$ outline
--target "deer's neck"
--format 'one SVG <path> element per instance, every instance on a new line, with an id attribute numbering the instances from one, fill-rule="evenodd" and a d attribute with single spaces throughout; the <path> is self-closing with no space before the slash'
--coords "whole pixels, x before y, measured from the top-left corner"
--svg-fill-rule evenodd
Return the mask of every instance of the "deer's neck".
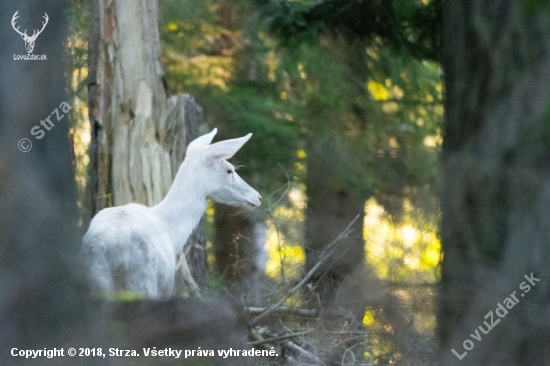
<path id="1" fill-rule="evenodd" d="M 203 186 L 193 170 L 191 165 L 183 162 L 170 189 L 164 199 L 157 205 L 152 208 L 155 212 L 165 224 L 171 239 L 171 243 L 175 254 L 179 253 L 182 249 L 193 230 L 197 226 L 207 207 L 206 198 L 206 193 L 203 192 Z"/>

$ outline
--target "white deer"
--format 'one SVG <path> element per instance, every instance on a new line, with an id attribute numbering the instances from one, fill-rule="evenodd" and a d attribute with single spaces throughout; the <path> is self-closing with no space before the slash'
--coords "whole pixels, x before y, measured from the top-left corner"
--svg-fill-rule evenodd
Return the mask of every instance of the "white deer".
<path id="1" fill-rule="evenodd" d="M 45 22 L 42 22 L 42 29 L 38 30 L 35 29 L 32 35 L 30 36 L 27 35 L 27 29 L 23 32 L 19 31 L 19 25 L 16 29 L 16 19 L 19 18 L 17 10 L 12 17 L 11 25 L 16 32 L 20 34 L 25 43 L 25 47 L 28 54 L 32 53 L 37 37 L 40 35 L 48 23 L 49 19 L 48 15 L 45 13 L 43 17 L 45 20 Z"/>
<path id="2" fill-rule="evenodd" d="M 122 206 L 103 209 L 93 219 L 83 241 L 81 256 L 94 289 L 105 292 L 124 290 L 141 294 L 151 298 L 166 298 L 172 294 L 176 268 L 176 255 L 181 251 L 189 236 L 206 210 L 208 197 L 217 202 L 252 210 L 261 204 L 261 195 L 236 174 L 234 166 L 225 160 L 233 156 L 250 138 L 252 133 L 240 138 L 210 144 L 218 129 L 198 138 L 189 144 L 184 162 L 180 166 L 174 181 L 165 198 L 157 206 L 149 207 L 133 203 Z"/>

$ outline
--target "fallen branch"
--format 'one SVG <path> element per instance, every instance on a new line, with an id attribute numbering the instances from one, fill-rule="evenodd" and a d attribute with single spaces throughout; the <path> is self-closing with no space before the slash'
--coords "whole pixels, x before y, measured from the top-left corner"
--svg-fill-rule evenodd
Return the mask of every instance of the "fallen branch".
<path id="1" fill-rule="evenodd" d="M 250 324 L 251 326 L 255 326 L 261 321 L 277 311 L 277 309 L 281 307 L 281 305 L 304 285 L 308 281 L 314 276 L 323 263 L 331 257 L 335 249 L 335 245 L 341 240 L 347 237 L 351 230 L 351 228 L 355 222 L 359 219 L 360 215 L 357 215 L 346 228 L 346 229 L 339 234 L 334 241 L 329 244 L 326 248 L 324 253 L 316 264 L 304 277 L 295 287 L 288 291 L 286 295 L 273 305 L 269 307 L 261 314 L 252 320 Z"/>
<path id="2" fill-rule="evenodd" d="M 260 345 L 273 342 L 278 342 L 292 338 L 300 337 L 312 332 L 312 330 L 308 331 L 304 331 L 306 332 L 288 334 L 283 336 L 273 338 L 258 340 L 253 342 L 249 342 L 249 345 L 254 346 Z"/>
<path id="3" fill-rule="evenodd" d="M 298 345 L 291 341 L 286 341 L 288 342 L 283 343 L 283 347 L 284 347 L 292 351 L 294 351 L 298 353 L 310 361 L 313 361 L 316 365 L 322 364 L 321 360 L 316 356 L 310 352 L 304 349 Z"/>
<path id="4" fill-rule="evenodd" d="M 249 342 L 249 344 L 254 345 L 258 345 L 262 346 L 263 349 L 270 350 L 270 347 L 267 346 L 267 343 L 263 337 L 253 328 L 251 328 L 249 333 L 250 339 L 251 337 L 254 341 L 253 342 Z"/>
<path id="5" fill-rule="evenodd" d="M 278 313 L 296 316 L 312 318 L 318 316 L 320 310 L 316 309 L 308 309 L 293 307 L 281 306 L 275 310 L 274 313 Z M 253 315 L 258 315 L 264 313 L 266 310 L 266 308 L 252 307 L 248 307 L 244 309 L 248 314 Z"/>

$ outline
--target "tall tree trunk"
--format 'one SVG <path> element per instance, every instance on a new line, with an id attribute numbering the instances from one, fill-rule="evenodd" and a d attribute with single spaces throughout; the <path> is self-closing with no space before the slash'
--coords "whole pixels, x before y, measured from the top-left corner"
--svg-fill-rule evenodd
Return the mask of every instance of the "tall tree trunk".
<path id="1" fill-rule="evenodd" d="M 93 18 L 89 49 L 89 116 L 92 126 L 92 208 L 94 213 L 106 207 L 123 205 L 132 202 L 140 203 L 151 206 L 159 202 L 167 192 L 183 159 L 186 147 L 191 140 L 198 136 L 198 127 L 203 121 L 202 110 L 189 95 L 181 94 L 167 98 L 163 80 L 164 75 L 160 59 L 159 10 L 157 1 L 94 0 L 92 14 Z M 195 274 L 204 274 L 206 266 L 204 235 L 192 235 L 191 238 L 203 238 L 198 242 L 191 243 L 194 259 L 193 263 L 201 267 L 193 269 Z M 182 275 L 192 288 L 197 288 L 189 273 L 186 260 L 180 260 Z"/>
<path id="2" fill-rule="evenodd" d="M 76 191 L 68 135 L 68 118 L 59 107 L 62 102 L 73 103 L 65 92 L 64 48 L 66 23 L 62 16 L 65 12 L 64 1 L 49 1 L 36 4 L 7 0 L 0 5 L 0 24 L 8 25 L 17 9 L 22 28 L 30 26 L 22 24 L 39 24 L 45 12 L 50 19 L 45 32 L 36 40 L 34 55 L 46 54 L 48 60 L 36 61 L 13 60 L 14 55 L 26 54 L 22 38 L 7 25 L 0 33 L 0 149 L 0 342 L 1 364 L 28 364 L 29 359 L 10 355 L 11 348 L 28 349 L 83 347 L 97 343 L 90 331 L 90 308 L 87 304 L 84 288 L 77 278 L 79 269 L 76 262 L 79 245 L 76 235 L 77 223 Z M 94 360 L 75 360 L 61 357 L 56 359 L 58 365 L 73 365 L 94 364 Z M 45 133 L 41 138 L 35 137 L 30 132 L 37 127 Z M 49 117 L 54 126 L 48 129 L 39 123 Z M 58 121 L 54 112 L 55 108 L 63 118 Z"/>
<path id="3" fill-rule="evenodd" d="M 319 268 L 318 273 L 314 278 L 321 305 L 326 306 L 336 306 L 346 295 L 340 291 L 343 282 L 359 267 L 364 266 L 364 247 L 363 232 L 364 200 L 354 193 L 338 184 L 339 180 L 332 168 L 330 154 L 333 147 L 329 138 L 310 138 L 308 143 L 306 189 L 307 195 L 306 234 L 306 273 L 315 266 L 324 252 L 325 247 L 330 243 L 359 215 L 353 226 L 351 235 L 340 242 L 334 257 L 327 261 Z"/>
<path id="4" fill-rule="evenodd" d="M 445 1 L 444 12 L 444 64 L 447 95 L 444 152 L 444 187 L 441 198 L 442 216 L 441 230 L 443 250 L 441 298 L 439 303 L 438 328 L 442 365 L 550 365 L 550 318 L 547 311 L 550 288 L 550 214 L 550 129 L 548 112 L 550 105 L 550 12 L 547 2 L 511 0 L 466 1 Z M 524 276 L 532 275 L 541 281 L 531 284 Z M 534 288 L 526 294 L 522 283 Z M 492 330 L 486 335 L 479 327 Z M 477 333 L 481 337 L 480 341 L 474 339 Z"/>
<path id="5" fill-rule="evenodd" d="M 340 363 L 347 348 L 351 346 L 352 333 L 360 322 L 364 311 L 363 302 L 364 283 L 367 279 L 365 264 L 363 233 L 364 201 L 353 192 L 339 184 L 341 180 L 336 174 L 331 163 L 334 145 L 330 139 L 325 137 L 310 137 L 307 146 L 307 171 L 306 182 L 307 202 L 306 225 L 306 258 L 305 273 L 309 272 L 326 252 L 327 246 L 332 242 L 360 215 L 351 227 L 350 235 L 339 241 L 333 256 L 321 265 L 312 279 L 311 285 L 306 288 L 306 298 L 311 306 L 322 308 L 319 328 L 324 330 L 319 333 L 322 348 L 325 352 L 322 358 L 328 364 Z"/>
<path id="6" fill-rule="evenodd" d="M 229 290 L 238 297 L 244 296 L 244 300 L 251 305 L 260 305 L 260 271 L 266 267 L 261 261 L 265 256 L 263 256 L 266 231 L 265 224 L 261 223 L 249 212 L 243 213 L 241 209 L 217 204 L 215 213 L 216 233 L 214 244 L 214 248 L 216 263 L 216 271 L 221 274 L 228 283 Z"/>
<path id="7" fill-rule="evenodd" d="M 257 213 L 243 212 L 242 209 L 215 204 L 215 239 L 213 243 L 217 272 L 223 275 L 231 292 L 236 296 L 241 297 L 251 304 L 259 304 L 260 298 L 260 273 L 264 266 L 261 262 L 265 256 L 265 225 Z M 230 34 L 237 34 L 244 29 L 244 33 L 251 32 L 243 25 L 243 16 L 238 12 L 248 8 L 244 3 L 237 6 L 233 1 L 220 1 L 218 10 L 220 26 L 228 30 Z M 236 80 L 242 83 L 256 82 L 256 60 L 252 58 L 251 51 L 245 48 L 235 51 Z M 253 35 L 246 34 L 241 37 L 244 39 L 253 37 Z M 242 177 L 248 181 L 246 174 Z"/>

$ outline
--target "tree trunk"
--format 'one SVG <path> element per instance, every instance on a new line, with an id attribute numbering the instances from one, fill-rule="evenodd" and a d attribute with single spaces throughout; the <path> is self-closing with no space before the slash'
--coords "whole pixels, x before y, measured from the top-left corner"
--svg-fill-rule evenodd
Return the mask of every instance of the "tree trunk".
<path id="1" fill-rule="evenodd" d="M 163 71 L 160 59 L 159 12 L 157 1 L 122 1 L 94 0 L 93 18 L 89 49 L 89 116 L 92 126 L 91 162 L 92 190 L 92 215 L 105 207 L 122 205 L 132 202 L 140 203 L 150 206 L 157 204 L 166 194 L 182 161 L 188 143 L 198 135 L 199 126 L 203 121 L 202 110 L 189 95 L 181 94 L 167 98 L 163 80 Z M 204 235 L 191 235 L 191 238 L 203 238 L 191 244 L 192 256 L 202 258 L 192 262 L 201 267 L 193 269 L 195 274 L 205 274 L 206 264 Z M 179 260 L 182 275 L 192 288 L 197 289 L 185 260 Z"/>
<path id="2" fill-rule="evenodd" d="M 261 261 L 265 259 L 264 250 L 266 230 L 265 224 L 259 223 L 252 213 L 248 212 L 243 213 L 241 209 L 217 204 L 215 212 L 216 234 L 214 245 L 217 272 L 222 275 L 227 282 L 230 290 L 235 296 L 242 297 L 250 305 L 260 305 L 260 272 L 265 269 L 265 264 Z"/>
<path id="3" fill-rule="evenodd" d="M 360 214 L 360 218 L 353 225 L 351 235 L 339 243 L 333 259 L 327 261 L 319 268 L 318 273 L 314 278 L 321 305 L 326 306 L 336 306 L 340 300 L 337 295 L 346 296 L 339 290 L 348 276 L 355 272 L 357 268 L 364 265 L 364 249 L 363 232 L 364 200 L 338 183 L 338 179 L 331 167 L 329 156 L 333 147 L 329 139 L 322 138 L 318 139 L 310 138 L 307 153 L 307 175 L 306 180 L 307 202 L 306 229 L 306 272 L 316 265 L 323 253 L 326 246 L 330 243 Z"/>
<path id="4" fill-rule="evenodd" d="M 547 310 L 550 278 L 550 214 L 550 135 L 548 110 L 550 106 L 550 13 L 546 2 L 510 0 L 467 1 L 445 1 L 444 12 L 444 64 L 447 95 L 444 152 L 444 185 L 441 198 L 442 216 L 441 232 L 443 249 L 442 284 L 438 318 L 438 332 L 441 365 L 550 365 L 550 317 Z M 541 281 L 531 284 L 524 276 L 532 275 Z M 521 287 L 522 283 L 535 287 L 528 293 Z M 500 311 L 499 303 L 509 307 Z M 481 331 L 490 328 L 494 325 L 488 334 Z M 481 341 L 473 339 L 478 333 Z"/>
<path id="5" fill-rule="evenodd" d="M 265 266 L 262 262 L 265 258 L 265 224 L 256 212 L 243 212 L 243 209 L 215 204 L 215 239 L 213 243 L 217 272 L 223 276 L 231 292 L 251 305 L 260 305 L 260 275 Z M 219 25 L 230 34 L 240 34 L 244 29 L 243 39 L 252 38 L 251 30 L 246 28 L 243 23 L 243 16 L 238 12 L 247 9 L 246 4 L 235 5 L 234 1 L 218 1 L 219 6 L 217 12 Z M 250 50 L 237 48 L 234 56 L 236 71 L 236 84 L 256 82 L 256 61 L 252 57 Z M 235 46 L 232 39 L 229 43 L 230 48 Z M 250 181 L 247 177 L 243 176 L 246 181 Z M 217 50 L 221 54 L 222 50 Z"/>
<path id="6" fill-rule="evenodd" d="M 67 26 L 62 15 L 66 11 L 62 1 L 41 2 L 40 5 L 11 0 L 5 0 L 1 4 L 0 19 L 2 24 L 8 24 L 17 9 L 21 24 L 39 24 L 45 12 L 50 17 L 45 33 L 38 38 L 34 50 L 35 55 L 46 54 L 48 60 L 38 61 L 13 60 L 14 55 L 26 54 L 23 41 L 11 28 L 0 32 L 0 86 L 0 211 L 0 345 L 0 363 L 10 365 L 29 364 L 29 360 L 22 357 L 15 357 L 10 354 L 11 348 L 26 349 L 85 347 L 98 342 L 91 332 L 90 309 L 86 301 L 85 288 L 77 279 L 79 271 L 76 260 L 78 250 L 76 193 L 68 133 L 68 118 L 59 107 L 62 102 L 73 103 L 66 93 L 64 55 L 63 43 L 66 39 Z M 69 365 L 97 364 L 92 360 L 66 358 L 55 358 L 58 365 Z M 30 130 L 37 127 L 45 133 L 41 138 L 32 135 Z M 47 129 L 39 123 L 48 117 L 54 126 Z M 62 119 L 58 122 L 54 111 L 57 107 Z M 26 153 L 17 148 L 23 149 L 31 147 Z M 26 137 L 25 142 L 17 142 Z"/>
<path id="7" fill-rule="evenodd" d="M 359 216 L 352 226 L 350 234 L 336 244 L 336 249 L 332 257 L 321 265 L 305 290 L 306 300 L 313 307 L 321 307 L 323 310 L 321 314 L 319 328 L 323 330 L 319 335 L 324 353 L 322 357 L 325 363 L 330 364 L 340 363 L 347 348 L 352 346 L 351 341 L 353 332 L 360 323 L 364 312 L 363 284 L 367 281 L 363 235 L 364 200 L 341 184 L 341 178 L 337 177 L 331 163 L 334 145 L 328 137 L 310 137 L 307 146 L 307 174 L 305 183 L 307 196 L 306 231 L 306 259 L 305 272 L 308 273 L 319 261 L 326 251 L 327 246 L 332 242 Z"/>

